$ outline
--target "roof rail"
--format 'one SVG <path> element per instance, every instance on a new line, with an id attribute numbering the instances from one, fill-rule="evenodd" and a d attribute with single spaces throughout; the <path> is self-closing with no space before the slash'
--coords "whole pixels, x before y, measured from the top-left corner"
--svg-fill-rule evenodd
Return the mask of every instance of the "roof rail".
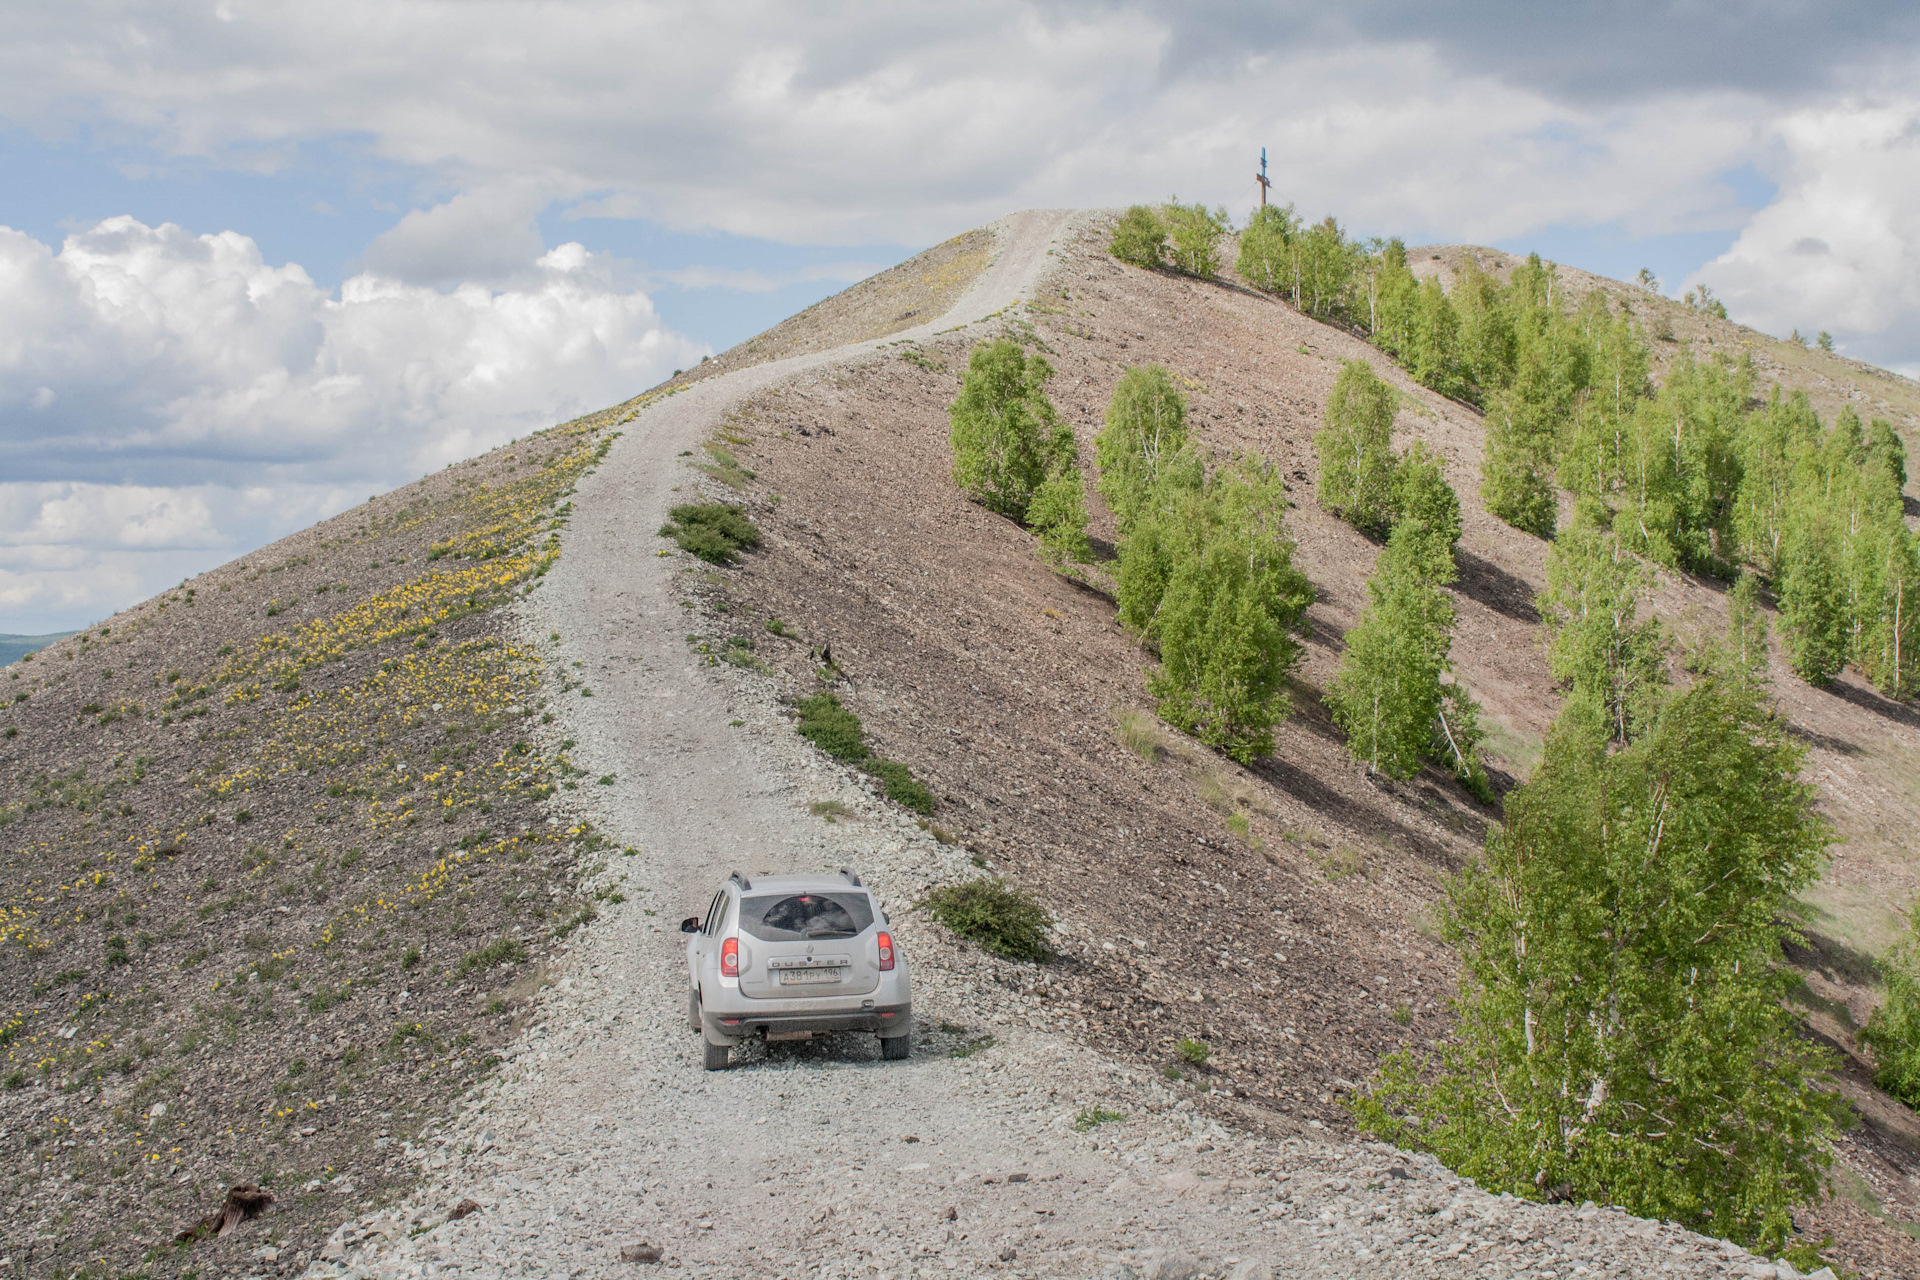
<path id="1" fill-rule="evenodd" d="M 855 887 L 864 887 L 860 878 L 852 869 L 843 867 L 839 873 L 847 880 L 849 884 Z"/>
<path id="2" fill-rule="evenodd" d="M 752 891 L 752 886 L 751 881 L 743 874 L 736 870 L 731 873 L 729 879 L 739 885 L 742 890 L 747 891 Z"/>

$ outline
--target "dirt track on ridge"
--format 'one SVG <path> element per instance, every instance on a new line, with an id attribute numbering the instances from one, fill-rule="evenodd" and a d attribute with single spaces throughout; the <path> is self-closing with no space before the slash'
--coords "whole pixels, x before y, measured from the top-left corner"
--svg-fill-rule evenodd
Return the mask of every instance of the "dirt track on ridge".
<path id="1" fill-rule="evenodd" d="M 1663 1263 L 1686 1275 L 1755 1274 L 1743 1252 L 1609 1210 L 1555 1208 L 1491 1199 L 1436 1166 L 1374 1145 L 1265 1136 L 1236 1124 L 1230 1103 L 1175 1090 L 1136 1066 L 1110 1060 L 1052 1028 L 1020 987 L 1023 971 L 953 945 L 907 906 L 921 886 L 975 874 L 960 847 L 940 844 L 796 737 L 770 680 L 714 666 L 689 645 L 688 565 L 654 536 L 667 508 L 699 487 L 680 460 L 754 394 L 874 356 L 875 342 L 709 377 L 643 411 L 597 472 L 581 482 L 565 553 L 522 617 L 529 634 L 560 633 L 563 656 L 593 695 L 562 698 L 559 723 L 592 775 L 612 775 L 580 813 L 637 855 L 612 857 L 600 880 L 626 896 L 583 935 L 498 1080 L 413 1153 L 430 1175 L 415 1205 L 344 1225 L 309 1275 L 646 1275 L 652 1269 L 620 1260 L 623 1245 L 657 1245 L 672 1275 L 825 1277 L 998 1274 L 1036 1276 L 1433 1276 L 1499 1259 L 1498 1274 L 1645 1274 Z M 725 873 L 855 865 L 897 913 L 902 950 L 915 967 L 916 1043 L 912 1061 L 887 1065 L 861 1036 L 753 1051 L 730 1073 L 705 1075 L 685 1021 L 679 917 L 700 909 Z M 946 317 L 889 341 L 927 338 L 1032 297 L 1074 216 L 1027 213 L 999 223 L 997 258 Z M 858 816 L 829 825 L 808 814 L 809 801 L 839 799 Z M 470 1196 L 480 1210 L 451 1222 L 446 1210 Z M 1089 1107 L 1124 1117 L 1087 1127 Z"/>

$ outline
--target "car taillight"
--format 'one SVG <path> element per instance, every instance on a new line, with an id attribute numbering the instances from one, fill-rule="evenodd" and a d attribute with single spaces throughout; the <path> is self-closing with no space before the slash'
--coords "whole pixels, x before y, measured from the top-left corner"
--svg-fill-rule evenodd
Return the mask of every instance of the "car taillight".
<path id="1" fill-rule="evenodd" d="M 729 937 L 724 940 L 721 951 L 721 973 L 723 977 L 737 978 L 739 974 L 739 944 L 737 938 Z"/>
<path id="2" fill-rule="evenodd" d="M 895 966 L 894 948 L 893 941 L 889 933 L 882 932 L 877 935 L 878 949 L 878 968 L 882 971 L 892 971 Z"/>

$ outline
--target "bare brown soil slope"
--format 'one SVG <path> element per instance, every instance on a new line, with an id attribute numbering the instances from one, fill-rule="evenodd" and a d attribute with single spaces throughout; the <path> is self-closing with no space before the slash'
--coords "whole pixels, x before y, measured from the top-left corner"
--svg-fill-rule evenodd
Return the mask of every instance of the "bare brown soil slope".
<path id="1" fill-rule="evenodd" d="M 449 469 L 207 574 L 4 669 L 0 734 L 0 1253 L 11 1276 L 185 1273 L 294 1270 L 342 1217 L 405 1192 L 419 1172 L 405 1145 L 490 1067 L 542 980 L 543 962 L 593 911 L 576 893 L 578 865 L 601 857 L 592 831 L 551 826 L 542 799 L 579 776 L 567 756 L 533 747 L 531 724 L 550 689 L 573 683 L 506 632 L 501 605 L 536 580 L 557 548 L 572 485 L 612 434 L 617 410 L 529 438 Z M 279 1199 L 271 1216 L 222 1241 L 173 1242 L 241 1182 L 261 1183 Z M 270 1241 L 281 1249 L 270 1265 L 254 1252 Z"/>
<path id="2" fill-rule="evenodd" d="M 1432 771 L 1404 785 L 1373 781 L 1349 757 L 1317 698 L 1361 609 L 1376 546 L 1313 505 L 1311 437 L 1342 359 L 1366 359 L 1406 394 L 1396 443 L 1422 438 L 1441 452 L 1466 507 L 1455 650 L 1458 673 L 1485 707 L 1502 785 L 1526 773 L 1558 705 L 1531 596 L 1542 586 L 1546 545 L 1492 520 L 1476 501 L 1481 425 L 1474 412 L 1414 385 L 1369 345 L 1244 289 L 1122 268 L 1089 235 L 1063 260 L 1052 291 L 1023 318 L 1059 370 L 1050 389 L 1089 457 L 1105 402 L 1125 366 L 1158 360 L 1185 381 L 1200 436 L 1220 452 L 1258 451 L 1292 477 L 1300 561 L 1318 586 L 1307 660 L 1273 758 L 1246 770 L 1152 726 L 1143 684 L 1150 658 L 1117 627 L 1111 600 L 1043 568 L 1023 530 L 966 502 L 950 483 L 946 414 L 966 351 L 909 345 L 894 359 L 764 396 L 735 416 L 723 440 L 756 475 L 733 477 L 769 536 L 767 549 L 717 587 L 723 639 L 806 677 L 830 642 L 843 696 L 865 720 L 880 750 L 930 779 L 944 802 L 935 822 L 1055 907 L 1079 945 L 1074 958 L 1037 972 L 1034 989 L 1088 1038 L 1245 1100 L 1251 1119 L 1278 1129 L 1347 1125 L 1340 1100 L 1386 1050 L 1441 1035 L 1453 969 L 1424 924 L 1442 874 L 1476 851 L 1496 814 Z M 1812 751 L 1809 767 L 1844 835 L 1822 895 L 1899 906 L 1920 882 L 1908 833 L 1920 826 L 1920 796 L 1902 763 L 1920 748 L 1915 716 L 1849 679 L 1829 693 L 1808 689 L 1777 665 L 1781 700 Z M 1915 1220 L 1916 1127 L 1911 1113 L 1872 1092 L 1857 1065 L 1844 1084 L 1869 1118 L 1846 1142 L 1844 1186 L 1896 1219 Z M 1871 966 L 1839 913 L 1815 920 L 1808 1000 L 1843 1049 L 1870 1002 Z M 1806 1221 L 1843 1237 L 1841 1257 L 1873 1274 L 1913 1274 L 1920 1261 L 1904 1235 L 1842 1202 Z M 1657 605 L 1683 634 L 1718 624 L 1720 585 L 1669 576 Z M 1183 1038 L 1205 1041 L 1216 1056 L 1197 1068 L 1177 1052 Z M 775 617 L 801 636 L 798 644 L 768 634 Z"/>

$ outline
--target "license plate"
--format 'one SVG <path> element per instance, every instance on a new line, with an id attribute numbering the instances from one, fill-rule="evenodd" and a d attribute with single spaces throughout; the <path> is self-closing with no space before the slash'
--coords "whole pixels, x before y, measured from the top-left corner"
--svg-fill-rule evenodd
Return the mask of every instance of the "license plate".
<path id="1" fill-rule="evenodd" d="M 782 985 L 837 983 L 841 980 L 843 969 L 837 968 L 804 968 L 784 969 L 779 971 L 779 980 Z"/>

